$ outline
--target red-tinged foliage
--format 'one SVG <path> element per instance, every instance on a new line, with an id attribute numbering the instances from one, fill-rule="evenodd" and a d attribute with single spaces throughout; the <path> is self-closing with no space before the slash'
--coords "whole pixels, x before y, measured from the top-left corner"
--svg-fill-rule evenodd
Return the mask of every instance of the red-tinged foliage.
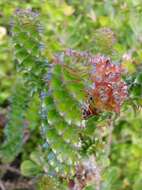
<path id="1" fill-rule="evenodd" d="M 90 73 L 89 79 L 90 78 L 92 82 L 92 87 L 87 90 L 87 100 L 84 105 L 82 109 L 83 117 L 83 119 L 87 119 L 92 116 L 94 115 L 98 115 L 100 112 L 105 111 L 113 111 L 119 114 L 121 106 L 127 97 L 128 96 L 127 87 L 126 83 L 122 80 L 121 75 L 123 71 L 121 65 L 112 63 L 110 59 L 111 58 L 106 57 L 102 55 L 92 55 L 91 53 L 87 52 L 81 52 L 70 49 L 68 49 L 64 51 L 64 56 L 75 58 L 76 58 L 76 63 L 78 63 L 79 59 L 85 59 L 85 70 L 88 69 L 88 73 Z M 60 57 L 56 57 L 54 62 L 60 64 L 61 64 L 61 62 Z M 91 67 L 91 73 L 90 70 L 90 65 Z"/>
<path id="2" fill-rule="evenodd" d="M 98 109 L 102 111 L 104 110 L 113 111 L 119 113 L 120 111 L 121 106 L 128 95 L 127 89 L 127 85 L 125 83 L 121 78 L 122 69 L 120 65 L 116 65 L 112 63 L 111 63 L 110 59 L 107 58 L 103 56 L 98 56 L 95 60 L 94 58 L 93 67 L 94 67 L 92 72 L 91 75 L 91 79 L 93 83 L 90 94 L 91 94 L 94 100 L 94 106 Z"/>

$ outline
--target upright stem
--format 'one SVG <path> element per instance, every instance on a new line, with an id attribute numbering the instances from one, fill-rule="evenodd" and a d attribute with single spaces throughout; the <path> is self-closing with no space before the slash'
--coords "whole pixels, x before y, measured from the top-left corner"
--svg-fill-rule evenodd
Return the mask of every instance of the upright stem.
<path id="1" fill-rule="evenodd" d="M 112 134 L 114 127 L 114 121 L 113 120 L 109 122 L 109 127 L 108 125 L 109 129 L 109 134 L 107 143 L 105 149 L 106 149 L 105 153 L 106 151 L 106 157 L 108 157 L 110 153 L 112 141 Z"/>
<path id="2" fill-rule="evenodd" d="M 97 163 L 95 155 L 93 159 L 94 160 L 94 164 L 96 169 L 95 175 L 96 181 L 96 190 L 102 190 L 100 189 L 101 187 L 101 169 Z"/>

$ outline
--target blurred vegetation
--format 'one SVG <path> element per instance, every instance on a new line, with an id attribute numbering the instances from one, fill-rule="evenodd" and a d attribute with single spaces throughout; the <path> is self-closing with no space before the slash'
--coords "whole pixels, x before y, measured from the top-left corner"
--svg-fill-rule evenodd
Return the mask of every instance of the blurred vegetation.
<path id="1" fill-rule="evenodd" d="M 115 125 L 116 125 L 113 134 L 113 143 L 110 156 L 110 167 L 112 170 L 108 176 L 106 174 L 106 180 L 111 180 L 111 177 L 116 176 L 111 187 L 107 189 L 116 190 L 142 190 L 142 184 L 142 112 L 141 108 L 142 100 L 142 0 L 128 0 L 124 1 L 120 0 L 86 0 L 82 1 L 72 0 L 40 0 L 1 0 L 0 3 L 0 114 L 7 118 L 8 109 L 10 102 L 12 92 L 14 89 L 14 85 L 17 78 L 16 70 L 13 59 L 13 49 L 11 43 L 11 20 L 16 8 L 29 8 L 40 13 L 41 22 L 45 29 L 43 40 L 46 46 L 43 54 L 48 57 L 49 61 L 52 61 L 54 54 L 67 48 L 73 48 L 79 50 L 86 50 L 92 53 L 105 53 L 111 57 L 115 62 L 120 61 L 127 72 L 124 76 L 124 79 L 130 87 L 130 99 L 123 107 L 120 116 Z M 35 97 L 35 104 L 31 106 L 26 117 L 27 121 L 30 121 L 28 135 L 32 135 L 29 142 L 28 140 L 22 150 L 22 161 L 28 162 L 29 167 L 32 167 L 29 160 L 31 156 L 35 163 L 40 163 L 36 160 L 39 159 L 35 152 L 28 156 L 39 143 L 40 145 L 39 134 L 39 117 L 33 113 L 38 110 L 39 101 L 37 97 Z M 103 28 L 109 28 L 114 32 L 114 36 L 109 39 L 108 34 L 104 32 Z M 0 141 L 2 142 L 4 138 L 3 131 L 4 127 L 0 119 Z M 48 185 L 47 180 L 42 179 L 39 185 L 39 190 L 44 190 L 42 180 Z M 32 162 L 34 170 L 32 174 L 36 175 L 36 170 L 40 173 L 40 169 Z M 51 179 L 50 183 L 55 183 Z M 26 172 L 24 167 L 23 173 Z M 22 164 L 21 170 L 23 170 L 23 166 Z M 86 190 L 91 188 L 87 187 Z"/>

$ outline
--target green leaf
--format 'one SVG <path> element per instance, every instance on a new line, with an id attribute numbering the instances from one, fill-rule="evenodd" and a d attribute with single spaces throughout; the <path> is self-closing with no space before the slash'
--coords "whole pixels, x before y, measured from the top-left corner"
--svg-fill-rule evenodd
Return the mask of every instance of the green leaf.
<path id="1" fill-rule="evenodd" d="M 130 90 L 133 97 L 138 97 L 142 96 L 142 85 L 137 83 L 134 83 L 131 88 Z"/>
<path id="2" fill-rule="evenodd" d="M 39 175 L 41 172 L 41 168 L 36 164 L 30 160 L 26 160 L 22 163 L 21 167 L 21 171 L 24 176 L 30 177 Z"/>
<path id="3" fill-rule="evenodd" d="M 111 185 L 115 183 L 119 176 L 119 172 L 120 172 L 118 168 L 116 167 L 111 167 L 107 169 L 104 175 L 104 178 L 107 184 L 111 184 Z"/>
<path id="4" fill-rule="evenodd" d="M 141 72 L 139 73 L 138 74 L 138 75 L 135 80 L 136 83 L 142 84 L 142 72 Z"/>
<path id="5" fill-rule="evenodd" d="M 26 118 L 26 113 L 28 109 L 28 105 L 31 98 L 29 94 L 29 89 L 27 88 L 25 88 L 24 84 L 21 82 L 20 84 L 16 84 L 14 89 L 13 90 L 13 94 L 11 102 L 12 102 L 11 110 L 8 117 L 9 120 L 4 130 L 5 137 L 5 141 L 4 142 L 0 148 L 0 158 L 1 158 L 3 162 L 9 162 L 13 161 L 18 154 L 22 151 L 22 149 L 24 142 L 24 132 L 25 128 L 26 128 L 24 123 Z"/>
<path id="6" fill-rule="evenodd" d="M 133 186 L 133 190 L 141 190 L 142 188 L 142 176 L 141 176 L 137 178 Z"/>
<path id="7" fill-rule="evenodd" d="M 96 190 L 95 185 L 91 186 L 84 187 L 86 188 L 83 190 Z"/>

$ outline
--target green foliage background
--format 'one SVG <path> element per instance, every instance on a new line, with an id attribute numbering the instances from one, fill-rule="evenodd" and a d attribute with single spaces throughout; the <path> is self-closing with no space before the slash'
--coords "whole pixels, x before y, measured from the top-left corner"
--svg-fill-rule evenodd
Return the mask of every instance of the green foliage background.
<path id="1" fill-rule="evenodd" d="M 43 40 L 46 45 L 46 48 L 43 54 L 51 61 L 55 52 L 61 51 L 65 48 L 72 48 L 80 50 L 87 50 L 93 53 L 100 52 L 104 53 L 105 52 L 115 60 L 120 60 L 124 66 L 128 71 L 127 77 L 125 77 L 125 80 L 132 85 L 130 89 L 130 102 L 122 108 L 122 113 L 116 124 L 113 135 L 113 144 L 111 152 L 110 160 L 111 167 L 115 166 L 115 169 L 109 172 L 111 173 L 105 178 L 112 181 L 115 177 L 113 184 L 107 189 L 122 190 L 141 190 L 142 188 L 142 135 L 142 112 L 140 107 L 142 102 L 142 90 L 141 85 L 142 79 L 141 75 L 142 51 L 142 0 L 128 0 L 124 1 L 118 0 L 102 1 L 86 0 L 82 1 L 70 0 L 67 1 L 61 0 L 50 1 L 46 0 L 37 1 L 39 0 L 1 0 L 0 3 L 0 81 L 0 97 L 1 113 L 7 114 L 8 111 L 6 107 L 7 102 L 11 97 L 15 82 L 19 76 L 17 76 L 13 62 L 13 52 L 11 44 L 10 23 L 11 18 L 16 8 L 32 8 L 40 13 L 40 22 L 44 25 L 45 29 Z M 39 99 L 35 96 L 34 98 L 36 103 L 28 108 L 28 112 L 25 118 L 30 121 L 30 132 L 33 136 L 29 142 L 25 144 L 22 150 L 22 161 L 31 159 L 33 163 L 38 163 L 38 168 L 35 164 L 35 168 L 32 174 L 36 174 L 36 170 L 41 173 L 39 152 L 33 151 L 33 147 L 37 146 L 41 143 L 37 135 L 39 128 L 39 116 L 34 114 L 39 107 Z M 112 49 L 111 42 L 110 40 L 110 45 L 103 43 L 106 41 L 105 36 L 100 35 L 95 31 L 102 27 L 106 27 L 112 29 L 114 32 L 117 40 Z M 31 163 L 27 163 L 26 166 L 31 167 Z M 24 109 L 20 104 L 18 109 Z M 43 189 L 41 184 L 39 184 L 39 189 Z M 5 159 L 10 159 L 7 155 Z M 13 136 L 14 140 L 17 136 Z M 27 100 L 20 100 L 21 102 Z M 117 178 L 115 178 L 117 172 Z"/>

